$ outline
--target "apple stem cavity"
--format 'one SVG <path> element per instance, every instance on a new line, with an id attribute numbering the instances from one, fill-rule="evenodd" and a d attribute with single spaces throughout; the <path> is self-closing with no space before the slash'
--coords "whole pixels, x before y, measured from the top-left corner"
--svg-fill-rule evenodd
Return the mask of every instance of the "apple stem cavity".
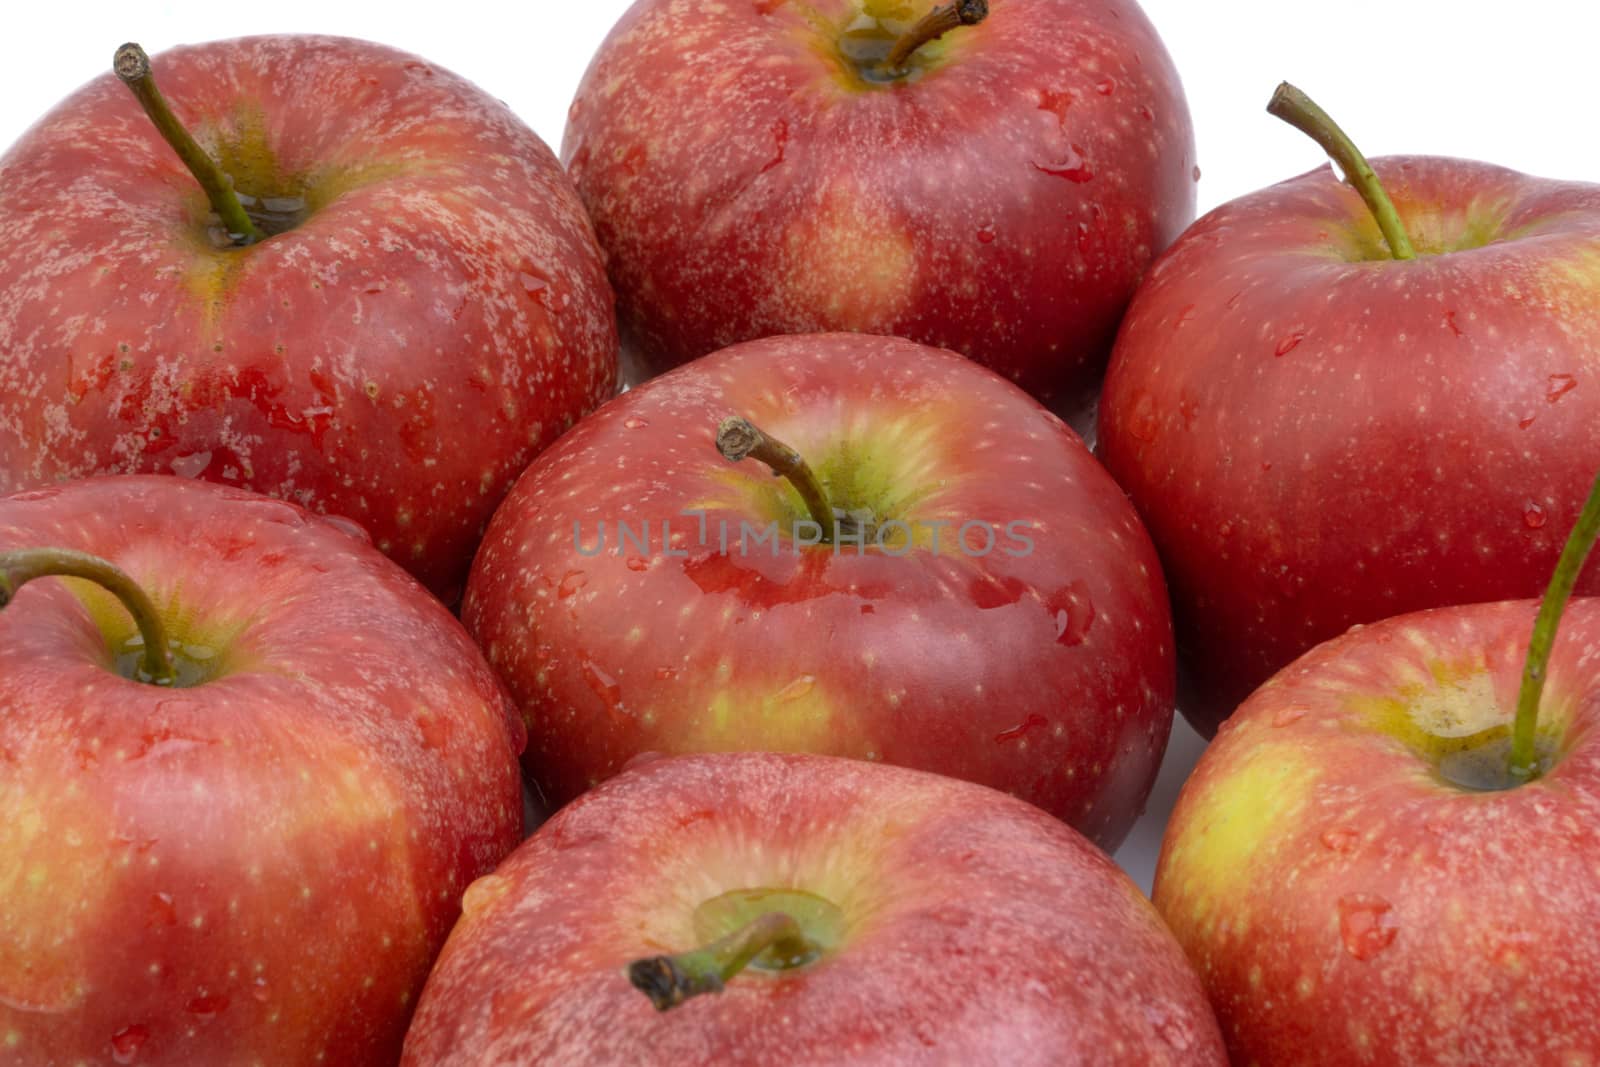
<path id="1" fill-rule="evenodd" d="M 140 45 L 131 42 L 123 45 L 115 52 L 113 67 L 117 75 L 133 94 L 153 124 L 201 186 L 232 243 L 237 246 L 247 246 L 264 239 L 264 235 L 247 213 L 235 190 L 231 179 L 194 139 L 176 117 L 154 81 L 149 58 Z"/>
<path id="2" fill-rule="evenodd" d="M 140 586 L 123 571 L 105 559 L 73 550 L 53 548 L 31 548 L 0 553 L 0 611 L 5 608 L 24 584 L 42 577 L 74 577 L 90 581 L 105 589 L 120 601 L 134 620 L 143 641 L 142 665 L 136 680 L 162 686 L 175 686 L 177 679 L 164 626 L 152 602 Z"/>
<path id="3" fill-rule="evenodd" d="M 667 1011 L 698 995 L 721 992 L 729 981 L 760 955 L 768 952 L 776 969 L 785 969 L 809 962 L 818 956 L 817 947 L 804 935 L 797 920 L 784 911 L 766 912 L 734 932 L 701 947 L 672 956 L 659 956 L 640 959 L 630 963 L 626 971 L 633 986 L 647 995 L 658 1011 Z"/>
<path id="4" fill-rule="evenodd" d="M 1514 781 L 1527 782 L 1540 775 L 1540 755 L 1537 749 L 1537 724 L 1548 664 L 1562 615 L 1600 531 L 1600 476 L 1597 476 L 1588 498 L 1559 558 L 1533 627 L 1519 693 L 1510 752 L 1510 772 Z"/>
<path id="5" fill-rule="evenodd" d="M 906 65 L 912 55 L 925 45 L 958 27 L 976 25 L 988 16 L 988 0 L 954 0 L 949 4 L 941 7 L 937 6 L 896 40 L 883 63 L 884 72 L 896 78 L 906 73 Z"/>
<path id="6" fill-rule="evenodd" d="M 811 467 L 796 450 L 766 434 L 744 418 L 732 417 L 722 422 L 718 429 L 716 440 L 717 448 L 724 458 L 734 463 L 753 458 L 768 465 L 774 472 L 788 480 L 800 494 L 813 520 L 822 531 L 822 542 L 833 544 L 837 536 L 837 520 L 829 499 Z"/>
<path id="7" fill-rule="evenodd" d="M 1366 158 L 1334 120 L 1304 92 L 1287 82 L 1282 82 L 1278 87 L 1267 107 L 1268 112 L 1306 134 L 1319 144 L 1338 166 L 1361 196 L 1377 222 L 1395 260 L 1415 259 L 1415 251 L 1392 201 Z"/>

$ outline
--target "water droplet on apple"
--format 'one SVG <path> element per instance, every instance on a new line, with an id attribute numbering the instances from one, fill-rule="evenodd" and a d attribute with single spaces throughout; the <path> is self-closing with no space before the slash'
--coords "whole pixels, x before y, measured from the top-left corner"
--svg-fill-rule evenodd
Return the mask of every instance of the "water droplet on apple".
<path id="1" fill-rule="evenodd" d="M 204 1019 L 212 1018 L 226 1009 L 229 1004 L 229 998 L 221 994 L 202 994 L 190 999 L 186 1006 L 186 1011 Z"/>
<path id="2" fill-rule="evenodd" d="M 658 667 L 655 671 L 655 679 L 665 681 L 675 680 L 678 676 L 680 672 L 676 669 L 671 667 Z"/>
<path id="3" fill-rule="evenodd" d="M 1284 356 L 1293 350 L 1304 340 L 1305 334 L 1297 331 L 1280 340 L 1275 349 L 1275 356 L 1280 357 Z"/>
<path id="4" fill-rule="evenodd" d="M 1083 154 L 1082 148 L 1075 144 L 1070 144 L 1065 155 L 1060 161 L 1048 163 L 1032 162 L 1035 168 L 1043 173 L 1078 183 L 1086 183 L 1094 177 L 1093 170 Z"/>
<path id="5" fill-rule="evenodd" d="M 1046 605 L 1055 622 L 1057 642 L 1063 645 L 1074 646 L 1082 644 L 1086 639 L 1093 625 L 1096 612 L 1090 596 L 1087 584 L 1081 580 L 1076 580 L 1059 592 Z"/>
<path id="6" fill-rule="evenodd" d="M 1537 416 L 1530 416 L 1519 421 L 1518 425 L 1520 429 L 1526 430 L 1535 423 Z"/>
<path id="7" fill-rule="evenodd" d="M 1385 950 L 1395 940 L 1398 930 L 1391 913 L 1393 905 L 1378 895 L 1365 893 L 1356 893 L 1342 896 L 1338 902 L 1340 932 L 1346 949 L 1353 958 L 1362 961 L 1371 960 Z"/>
<path id="8" fill-rule="evenodd" d="M 149 1038 L 148 1028 L 138 1024 L 132 1024 L 116 1032 L 111 1039 L 114 1061 L 119 1064 L 128 1064 L 133 1063 L 140 1049 Z"/>
<path id="9" fill-rule="evenodd" d="M 1546 399 L 1553 404 L 1569 393 L 1577 388 L 1577 378 L 1571 374 L 1553 374 L 1548 377 L 1549 386 Z"/>
<path id="10" fill-rule="evenodd" d="M 1029 715 L 1024 722 L 1001 732 L 995 735 L 994 739 L 998 744 L 1022 739 L 1029 731 L 1047 726 L 1048 722 L 1042 715 L 1035 713 Z"/>
<path id="11" fill-rule="evenodd" d="M 644 558 L 636 556 L 630 556 L 626 561 L 626 565 L 629 570 L 637 572 L 643 572 L 649 570 L 649 561 Z"/>
<path id="12" fill-rule="evenodd" d="M 1325 831 L 1320 838 L 1322 845 L 1329 850 L 1339 853 L 1348 853 L 1354 850 L 1360 839 L 1360 831 L 1347 827 L 1337 827 Z"/>
<path id="13" fill-rule="evenodd" d="M 1110 77 L 1105 77 L 1096 82 L 1094 87 L 1096 92 L 1103 96 L 1111 96 L 1114 92 L 1117 86 L 1116 81 Z"/>
<path id="14" fill-rule="evenodd" d="M 324 522 L 350 537 L 364 544 L 372 545 L 372 537 L 364 526 L 352 519 L 341 515 L 331 514 L 320 516 Z"/>
<path id="15" fill-rule="evenodd" d="M 979 242 L 986 245 L 991 244 L 996 240 L 996 233 L 993 227 L 987 225 L 982 227 L 978 230 L 976 235 Z"/>
<path id="16" fill-rule="evenodd" d="M 815 686 L 816 678 L 811 675 L 804 675 L 792 681 L 777 693 L 775 700 L 779 703 L 791 703 L 802 699 L 811 693 Z"/>
<path id="17" fill-rule="evenodd" d="M 1181 1052 L 1186 1051 L 1192 1047 L 1192 1036 L 1189 1028 L 1181 1017 L 1175 1017 L 1165 1005 L 1152 1004 L 1145 1007 L 1145 1015 L 1159 1037 L 1172 1048 Z"/>
<path id="18" fill-rule="evenodd" d="M 1528 528 L 1537 530 L 1545 526 L 1547 519 L 1547 514 L 1544 508 L 1536 502 L 1530 501 L 1524 506 L 1523 521 Z"/>
<path id="19" fill-rule="evenodd" d="M 62 488 L 53 486 L 20 492 L 10 495 L 7 499 L 12 502 L 20 503 L 29 502 L 39 502 L 49 500 L 60 494 Z"/>
<path id="20" fill-rule="evenodd" d="M 630 416 L 623 420 L 623 427 L 631 430 L 643 428 L 649 425 L 647 420 L 638 416 Z"/>
<path id="21" fill-rule="evenodd" d="M 169 466 L 172 473 L 178 476 L 192 479 L 200 477 L 211 464 L 213 456 L 212 451 L 208 450 L 175 457 L 169 461 Z"/>
<path id="22" fill-rule="evenodd" d="M 258 976 L 253 979 L 251 990 L 251 995 L 256 1001 L 264 1003 L 270 998 L 270 989 L 267 981 L 263 976 Z"/>
<path id="23" fill-rule="evenodd" d="M 588 577 L 584 571 L 578 570 L 573 570 L 566 573 L 559 584 L 557 590 L 558 599 L 565 600 L 576 594 L 580 590 L 587 585 Z"/>
<path id="24" fill-rule="evenodd" d="M 151 895 L 149 912 L 148 925 L 158 927 L 171 927 L 177 925 L 178 918 L 173 898 L 169 893 L 158 892 Z"/>
<path id="25" fill-rule="evenodd" d="M 531 266 L 525 266 L 517 275 L 523 288 L 528 295 L 548 310 L 552 308 L 551 280 Z"/>
<path id="26" fill-rule="evenodd" d="M 1292 704 L 1278 709 L 1271 720 L 1271 727 L 1276 728 L 1283 728 L 1301 720 L 1309 713 L 1309 709 L 1303 705 L 1296 705 Z"/>
<path id="27" fill-rule="evenodd" d="M 580 671 L 585 682 L 589 687 L 606 705 L 609 710 L 614 711 L 618 709 L 621 703 L 621 692 L 620 685 L 614 678 L 592 661 L 586 659 L 581 662 Z"/>
<path id="28" fill-rule="evenodd" d="M 1153 110 L 1147 106 L 1142 105 L 1137 109 L 1140 116 L 1147 121 L 1153 122 L 1155 117 Z"/>
<path id="29" fill-rule="evenodd" d="M 1191 174 L 1192 179 L 1196 184 L 1201 180 L 1202 174 L 1201 168 L 1196 164 L 1192 169 Z"/>

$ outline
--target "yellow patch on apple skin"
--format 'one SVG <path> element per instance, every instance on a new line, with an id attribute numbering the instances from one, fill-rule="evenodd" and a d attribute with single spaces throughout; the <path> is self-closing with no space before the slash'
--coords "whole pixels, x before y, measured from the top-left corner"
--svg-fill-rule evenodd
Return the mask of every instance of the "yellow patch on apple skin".
<path id="1" fill-rule="evenodd" d="M 1284 744 L 1265 743 L 1258 745 L 1227 768 L 1216 767 L 1202 790 L 1185 798 L 1181 833 L 1169 838 L 1163 862 L 1163 876 L 1156 886 L 1155 901 L 1164 915 L 1203 927 L 1212 921 L 1247 922 L 1255 860 L 1274 850 L 1283 833 L 1296 825 L 1321 772 L 1303 750 Z M 1245 739 L 1237 735 L 1229 740 L 1236 746 Z M 1179 916 L 1172 913 L 1174 907 L 1183 909 Z"/>
<path id="2" fill-rule="evenodd" d="M 1576 330 L 1583 317 L 1600 324 L 1600 250 L 1591 246 L 1575 249 L 1568 256 L 1552 262 L 1552 283 L 1544 294 L 1554 318 L 1558 321 L 1569 321 Z M 1579 343 L 1575 350 L 1580 357 L 1587 354 L 1589 365 L 1600 365 L 1600 348 Z"/>
<path id="3" fill-rule="evenodd" d="M 783 268 L 773 275 L 784 280 L 771 293 L 772 308 L 761 319 L 814 328 L 824 322 L 831 329 L 872 333 L 890 333 L 915 294 L 918 272 L 913 241 L 908 226 L 877 206 L 879 200 L 872 190 L 850 188 L 848 183 L 836 181 L 823 192 L 821 209 L 801 218 L 784 235 Z"/>
<path id="4" fill-rule="evenodd" d="M 1403 742 L 1420 754 L 1432 752 L 1442 742 L 1476 735 L 1510 722 L 1512 709 L 1499 700 L 1493 676 L 1480 665 L 1473 667 L 1436 662 L 1429 664 L 1431 678 L 1402 686 L 1389 696 L 1352 695 L 1348 706 L 1371 726 Z"/>
<path id="5" fill-rule="evenodd" d="M 72 1010 L 87 993 L 88 958 L 97 947 L 89 943 L 87 923 L 99 916 L 116 890 L 116 880 L 92 854 L 101 850 L 108 831 L 101 820 L 56 788 L 41 788 L 38 782 L 17 781 L 0 791 L 0 908 L 0 1006 L 31 1012 L 57 1013 Z"/>
<path id="6" fill-rule="evenodd" d="M 748 688 L 739 690 L 725 689 L 714 692 L 685 751 L 733 751 L 749 749 L 795 752 L 828 752 L 833 734 L 834 705 L 813 676 L 803 674 L 763 691 Z"/>

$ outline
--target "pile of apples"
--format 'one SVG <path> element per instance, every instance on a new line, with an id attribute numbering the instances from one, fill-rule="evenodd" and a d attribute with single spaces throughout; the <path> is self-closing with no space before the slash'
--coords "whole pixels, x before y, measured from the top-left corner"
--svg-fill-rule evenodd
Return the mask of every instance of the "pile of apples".
<path id="1" fill-rule="evenodd" d="M 1336 163 L 1195 216 L 1195 141 L 1176 70 L 1134 0 L 637 0 L 600 49 L 574 99 L 560 159 L 501 103 L 420 58 L 354 39 L 281 35 L 114 56 L 113 69 L 46 114 L 0 161 L 0 1064 L 411 1065 L 540 1063 L 1386 1065 L 1600 1064 L 1600 599 L 1581 566 L 1600 525 L 1600 189 L 1450 158 L 1364 158 L 1331 118 L 1286 84 L 1268 109 L 1319 141 Z M 1211 743 L 1171 816 L 1150 901 L 1109 859 L 1145 806 L 1178 706 Z"/>

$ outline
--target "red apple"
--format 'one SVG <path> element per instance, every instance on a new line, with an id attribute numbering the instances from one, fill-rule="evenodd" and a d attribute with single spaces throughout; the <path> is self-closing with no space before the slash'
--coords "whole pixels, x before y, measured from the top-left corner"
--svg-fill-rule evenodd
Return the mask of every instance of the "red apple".
<path id="1" fill-rule="evenodd" d="M 1227 721 L 1183 790 L 1169 823 L 1155 878 L 1155 901 L 1202 974 L 1236 1063 L 1306 1067 L 1508 1067 L 1533 1062 L 1582 1067 L 1600 1047 L 1600 944 L 1599 837 L 1593 828 L 1600 809 L 1600 682 L 1593 663 L 1600 641 L 1600 599 L 1580 601 L 1561 619 L 1600 528 L 1600 484 L 1596 479 L 1541 604 L 1511 602 L 1439 609 L 1388 620 L 1319 646 L 1260 689 Z"/>
<path id="2" fill-rule="evenodd" d="M 402 1060 L 407 1067 L 515 1063 L 1107 1065 L 1225 1065 L 1220 1036 L 1194 976 L 1146 900 L 1114 864 L 1076 833 L 1038 810 L 984 788 L 920 772 L 823 757 L 761 753 L 660 759 L 617 778 L 563 810 L 497 871 L 468 889 L 463 915 L 424 991 Z M 630 959 L 683 950 L 729 933 L 762 950 L 748 970 L 706 983 L 726 988 L 662 1015 L 629 982 L 628 974 L 658 973 L 666 961 Z M 751 940 L 764 926 L 787 929 L 789 940 Z M 685 952 L 671 961 L 682 975 L 703 971 Z"/>
<path id="3" fill-rule="evenodd" d="M 182 47 L 157 57 L 154 73 L 179 118 L 255 203 L 267 239 L 239 248 L 223 238 L 205 194 L 117 78 L 102 75 L 41 119 L 0 162 L 0 446 L 0 493 L 99 472 L 171 472 L 246 487 L 359 521 L 385 551 L 448 600 L 458 595 L 484 522 L 532 455 L 615 389 L 616 343 L 611 296 L 589 222 L 554 156 L 508 109 L 459 77 L 384 46 L 332 37 L 277 36 Z M 262 208 L 289 210 L 265 224 Z"/>
<path id="4" fill-rule="evenodd" d="M 1196 167 L 1191 124 L 1177 74 L 1155 31 L 1133 0 L 1005 0 L 988 13 L 982 0 L 774 0 L 708 5 L 690 0 L 637 0 L 603 44 L 578 91 L 561 149 L 607 253 L 625 335 L 653 371 L 671 367 L 735 342 L 776 334 L 845 330 L 897 335 L 964 352 L 1056 406 L 1070 406 L 1098 379 L 1120 316 L 1148 264 L 1194 217 Z M 886 64 L 891 47 L 928 21 L 944 35 L 914 51 L 897 69 Z"/>
<path id="5" fill-rule="evenodd" d="M 1067 426 L 1018 389 L 968 360 L 903 340 L 847 335 L 781 337 L 732 347 L 615 399 L 535 461 L 492 521 L 469 581 L 462 617 L 508 684 L 531 729 L 525 766 L 553 800 L 561 802 L 619 770 L 636 753 L 744 749 L 821 752 L 914 766 L 1003 788 L 1064 818 L 1104 847 L 1115 848 L 1143 806 L 1164 750 L 1173 714 L 1173 652 L 1160 565 L 1124 496 Z M 865 522 L 827 542 L 799 492 L 754 458 L 732 467 L 718 452 L 719 423 L 740 415 L 808 457 L 828 505 Z"/>
<path id="6" fill-rule="evenodd" d="M 1600 599 L 1573 602 L 1549 671 L 1542 729 L 1556 764 L 1539 780 L 1498 793 L 1471 789 L 1476 760 L 1502 758 L 1535 606 L 1528 601 L 1429 611 L 1373 625 L 1320 646 L 1257 692 L 1225 725 L 1184 788 L 1168 827 L 1155 880 L 1154 900 L 1203 976 L 1236 1063 L 1464 1067 L 1589 1064 L 1600 1043 L 1599 973 L 1600 761 L 1600 685 L 1592 662 L 1600 641 Z"/>
<path id="7" fill-rule="evenodd" d="M 1256 686 L 1303 651 L 1353 625 L 1427 607 L 1537 596 L 1600 457 L 1600 392 L 1590 378 L 1600 335 L 1600 186 L 1531 178 L 1481 162 L 1400 156 L 1373 162 L 1418 255 L 1395 260 L 1359 193 L 1324 168 L 1225 205 L 1201 220 L 1157 263 L 1128 312 L 1107 377 L 1100 412 L 1100 455 L 1148 523 L 1171 582 L 1180 653 L 1195 691 L 1179 701 L 1196 728 L 1207 735 Z"/>
<path id="8" fill-rule="evenodd" d="M 392 1064 L 425 975 L 459 911 L 460 892 L 509 853 L 520 837 L 517 753 L 524 737 L 508 700 L 464 631 L 422 587 L 365 543 L 296 506 L 230 488 L 165 477 L 135 476 L 87 481 L 0 498 L 0 604 L 24 575 L 21 550 L 48 547 L 91 553 L 119 566 L 148 595 L 144 605 L 179 665 L 176 686 L 139 681 L 144 651 L 156 647 L 111 594 L 84 581 L 43 579 L 23 585 L 0 615 L 0 1062 L 23 1064 Z"/>

